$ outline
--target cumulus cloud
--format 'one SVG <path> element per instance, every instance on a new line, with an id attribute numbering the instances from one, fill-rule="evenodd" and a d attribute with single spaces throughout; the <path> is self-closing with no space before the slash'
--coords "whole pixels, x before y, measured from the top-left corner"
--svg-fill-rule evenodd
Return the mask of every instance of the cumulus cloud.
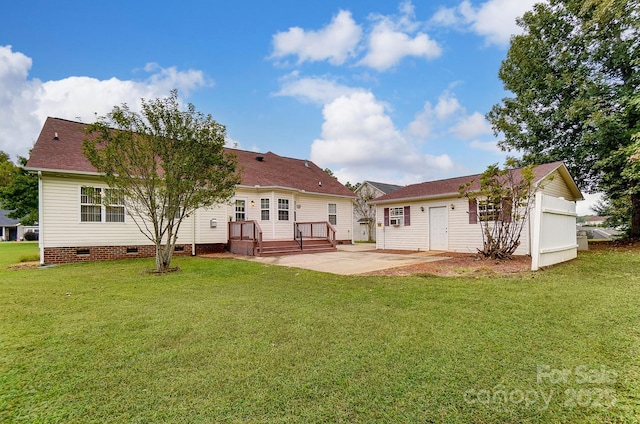
<path id="1" fill-rule="evenodd" d="M 431 135 L 433 130 L 437 127 L 441 128 L 449 124 L 451 118 L 464 113 L 465 111 L 453 93 L 446 91 L 439 96 L 438 101 L 434 107 L 428 100 L 422 110 L 415 115 L 415 119 L 408 125 L 408 132 L 412 135 L 422 138 L 427 138 Z"/>
<path id="2" fill-rule="evenodd" d="M 431 23 L 438 25 L 461 28 L 466 28 L 485 38 L 487 44 L 492 44 L 502 46 L 508 45 L 511 36 L 522 32 L 516 23 L 516 18 L 522 16 L 526 11 L 531 10 L 534 4 L 541 0 L 488 0 L 475 7 L 469 0 L 464 0 L 453 8 L 441 7 L 431 19 Z"/>
<path id="3" fill-rule="evenodd" d="M 344 85 L 325 77 L 300 77 L 298 72 L 293 72 L 281 79 L 281 89 L 273 95 L 277 96 L 284 96 L 293 97 L 303 102 L 321 105 L 329 103 L 338 97 L 358 92 L 363 90 Z"/>
<path id="4" fill-rule="evenodd" d="M 303 29 L 299 27 L 291 27 L 288 31 L 275 34 L 272 39 L 273 49 L 272 58 L 280 58 L 293 55 L 298 57 L 298 63 L 309 61 L 319 61 L 328 60 L 331 64 L 340 65 L 353 55 L 362 35 L 362 29 L 353 19 L 350 12 L 341 10 L 328 25 L 317 31 Z"/>
<path id="5" fill-rule="evenodd" d="M 368 38 L 368 53 L 358 64 L 368 66 L 380 71 L 384 71 L 398 64 L 404 57 L 411 56 L 432 59 L 441 55 L 442 51 L 439 45 L 426 34 L 421 32 L 416 33 L 420 25 L 415 19 L 414 7 L 410 1 L 405 1 L 399 6 L 400 16 L 391 16 L 373 15 L 371 19 L 374 24 Z"/>
<path id="6" fill-rule="evenodd" d="M 474 113 L 461 119 L 451 130 L 451 131 L 458 139 L 467 140 L 478 136 L 492 133 L 492 129 L 490 124 L 481 113 L 475 111 Z"/>
<path id="7" fill-rule="evenodd" d="M 403 136 L 402 132 L 396 128 L 383 103 L 377 100 L 371 92 L 362 91 L 339 97 L 323 108 L 324 121 L 320 138 L 314 141 L 311 147 L 311 159 L 322 166 L 338 169 L 335 173 L 341 178 L 350 175 L 357 175 L 370 178 L 374 175 L 384 178 L 388 181 L 398 181 L 391 174 L 415 175 L 418 180 L 427 176 L 451 171 L 455 166 L 448 155 L 431 155 L 422 153 Z M 345 173 L 348 167 L 350 174 Z"/>
<path id="8" fill-rule="evenodd" d="M 498 146 L 496 141 L 485 141 L 473 140 L 469 145 L 470 148 L 477 150 L 487 151 L 493 153 L 500 155 L 506 155 L 506 152 L 502 151 Z"/>
<path id="9" fill-rule="evenodd" d="M 84 76 L 75 76 L 53 81 L 42 81 L 28 77 L 32 63 L 31 59 L 19 52 L 14 52 L 11 46 L 0 46 L 0 126 L 0 149 L 10 154 L 14 160 L 17 155 L 26 156 L 33 144 L 46 117 L 50 116 L 93 123 L 96 115 L 103 115 L 110 111 L 114 105 L 126 103 L 133 109 L 137 110 L 141 98 L 153 98 L 168 95 L 171 89 L 178 89 L 183 96 L 199 88 L 211 84 L 201 71 L 195 70 L 180 71 L 173 67 L 163 68 L 156 64 L 148 64 L 144 70 L 150 74 L 144 81 L 122 80 L 115 78 L 100 80 Z"/>

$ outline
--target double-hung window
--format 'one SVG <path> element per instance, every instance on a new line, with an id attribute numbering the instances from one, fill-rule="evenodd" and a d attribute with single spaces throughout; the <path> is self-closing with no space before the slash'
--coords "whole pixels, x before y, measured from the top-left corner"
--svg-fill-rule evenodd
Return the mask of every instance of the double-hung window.
<path id="1" fill-rule="evenodd" d="M 278 220 L 281 221 L 288 221 L 289 219 L 289 200 L 287 199 L 278 199 Z"/>
<path id="2" fill-rule="evenodd" d="M 478 216 L 480 221 L 484 222 L 493 221 L 497 221 L 499 217 L 500 213 L 500 204 L 496 204 L 495 202 L 488 200 L 478 200 Z"/>
<path id="3" fill-rule="evenodd" d="M 81 187 L 80 203 L 81 209 L 81 222 L 102 222 L 102 189 L 94 187 Z"/>
<path id="4" fill-rule="evenodd" d="M 106 222 L 125 222 L 125 214 L 124 197 L 123 193 L 119 190 L 115 189 L 105 189 L 105 214 Z"/>
<path id="5" fill-rule="evenodd" d="M 86 186 L 82 186 L 80 193 L 80 222 L 125 222 L 125 213 L 124 196 L 121 190 Z"/>
<path id="6" fill-rule="evenodd" d="M 265 199 L 261 199 L 261 220 L 264 221 L 269 221 L 270 219 L 270 200 L 267 198 L 263 198 Z"/>
<path id="7" fill-rule="evenodd" d="M 333 225 L 337 225 L 337 205 L 334 203 L 329 203 L 328 206 L 328 219 L 329 223 Z"/>

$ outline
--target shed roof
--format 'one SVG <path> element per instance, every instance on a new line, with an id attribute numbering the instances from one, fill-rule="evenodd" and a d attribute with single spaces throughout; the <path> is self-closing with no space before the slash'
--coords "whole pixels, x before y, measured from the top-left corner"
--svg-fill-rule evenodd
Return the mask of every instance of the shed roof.
<path id="1" fill-rule="evenodd" d="M 470 187 L 470 191 L 479 190 L 480 186 L 479 182 L 481 174 L 470 175 L 409 185 L 370 201 L 370 203 L 391 203 L 398 200 L 414 200 L 428 198 L 440 197 L 459 196 L 459 187 L 473 181 Z M 535 166 L 533 170 L 534 172 L 534 183 L 539 183 L 555 171 L 558 170 L 577 199 L 582 199 L 583 197 L 580 191 L 570 175 L 566 167 L 562 161 L 549 163 Z M 518 168 L 510 172 L 518 172 L 523 168 Z"/>
<path id="2" fill-rule="evenodd" d="M 334 178 L 310 161 L 280 156 L 271 152 L 259 153 L 235 149 L 225 148 L 226 152 L 237 156 L 238 166 L 242 171 L 241 186 L 279 187 L 312 193 L 339 196 L 354 197 L 354 194 Z M 88 124 L 57 118 L 48 117 L 34 146 L 26 166 L 28 170 L 78 174 L 99 174 L 82 152 L 82 143 L 86 136 L 85 130 Z"/>

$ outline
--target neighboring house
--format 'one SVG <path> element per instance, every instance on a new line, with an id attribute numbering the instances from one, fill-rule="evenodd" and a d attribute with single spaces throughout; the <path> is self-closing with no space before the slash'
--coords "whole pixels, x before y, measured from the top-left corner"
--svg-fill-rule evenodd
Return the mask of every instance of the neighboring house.
<path id="1" fill-rule="evenodd" d="M 353 193 L 313 163 L 308 161 L 283 157 L 270 152 L 264 154 L 233 149 L 226 149 L 238 157 L 238 169 L 242 170 L 241 183 L 230 203 L 197 210 L 182 222 L 175 254 L 199 254 L 220 251 L 229 246 L 231 237 L 246 244 L 249 224 L 255 241 L 250 250 L 245 244 L 241 250 L 248 254 L 263 254 L 257 246 L 259 230 L 263 241 L 293 241 L 297 229 L 307 238 L 323 232 L 326 239 L 330 231 L 332 247 L 339 242 L 352 243 L 352 205 Z M 48 118 L 32 150 L 26 169 L 39 174 L 39 239 L 42 263 L 54 263 L 150 256 L 155 254 L 154 246 L 139 230 L 122 205 L 109 205 L 109 210 L 90 194 L 101 193 L 108 188 L 96 170 L 82 154 L 82 141 L 85 136 L 85 124 L 56 118 Z"/>
<path id="2" fill-rule="evenodd" d="M 479 204 L 459 195 L 459 186 L 474 180 L 473 190 L 478 190 L 480 174 L 410 185 L 371 201 L 377 208 L 377 249 L 384 249 L 452 251 L 450 252 L 475 252 L 482 247 L 482 235 L 479 223 L 488 212 L 477 205 Z M 531 254 L 537 237 L 541 235 L 556 240 L 541 243 L 558 243 L 562 246 L 539 248 L 550 252 L 554 249 L 568 249 L 567 257 L 573 255 L 573 248 L 577 252 L 575 217 L 575 201 L 584 199 L 582 195 L 562 161 L 536 166 L 534 170 L 534 183 L 554 206 L 539 207 L 539 212 L 545 211 L 551 213 L 557 212 L 557 217 L 569 217 L 561 224 L 561 228 L 554 227 L 554 217 L 540 221 L 539 233 L 534 233 L 533 217 L 521 235 L 521 244 L 515 254 L 527 255 Z"/>
<path id="3" fill-rule="evenodd" d="M 354 205 L 354 219 L 353 228 L 355 241 L 367 241 L 371 240 L 375 241 L 376 237 L 375 230 L 376 214 L 376 210 L 375 206 L 371 204 L 369 199 L 374 199 L 402 188 L 404 186 L 368 181 L 364 181 L 355 191 L 356 197 Z"/>
<path id="4" fill-rule="evenodd" d="M 12 211 L 4 210 L 0 209 L 0 241 L 14 241 L 22 239 L 24 234 L 24 228 L 17 219 L 9 218 L 7 215 Z"/>
<path id="5" fill-rule="evenodd" d="M 597 216 L 590 216 L 585 218 L 585 222 L 584 225 L 589 226 L 604 226 L 606 221 L 609 217 Z"/>

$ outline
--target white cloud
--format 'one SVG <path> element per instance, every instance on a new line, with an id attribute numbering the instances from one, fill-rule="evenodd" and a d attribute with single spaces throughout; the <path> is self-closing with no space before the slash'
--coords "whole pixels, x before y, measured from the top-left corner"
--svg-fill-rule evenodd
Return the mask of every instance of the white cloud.
<path id="1" fill-rule="evenodd" d="M 340 65 L 344 63 L 348 57 L 352 56 L 361 38 L 362 30 L 360 26 L 356 24 L 349 11 L 341 10 L 332 20 L 330 24 L 317 31 L 303 29 L 299 27 L 293 27 L 285 32 L 279 32 L 273 36 L 273 45 L 274 49 L 271 58 L 281 58 L 290 55 L 298 55 L 298 63 L 309 61 L 319 61 L 328 60 L 331 64 Z"/>
<path id="2" fill-rule="evenodd" d="M 325 106 L 323 110 L 324 122 L 322 128 L 321 138 L 314 141 L 311 147 L 311 159 L 320 166 L 340 169 L 339 177 L 344 178 L 346 174 L 344 170 L 348 169 L 351 175 L 357 175 L 362 178 L 383 178 L 387 181 L 394 181 L 393 175 L 415 175 L 414 181 L 430 176 L 451 171 L 455 167 L 449 155 L 430 155 L 421 153 L 414 145 L 409 142 L 395 126 L 383 103 L 378 101 L 371 92 L 358 92 L 345 96 L 341 96 Z"/>
<path id="3" fill-rule="evenodd" d="M 487 44 L 493 44 L 505 47 L 509 42 L 512 35 L 520 34 L 522 30 L 516 25 L 516 18 L 522 16 L 526 11 L 531 10 L 534 4 L 541 0 L 488 0 L 475 7 L 469 0 L 464 0 L 458 6 L 451 8 L 441 7 L 432 18 L 431 22 L 438 25 L 454 27 L 466 27 L 475 33 L 485 38 Z"/>
<path id="4" fill-rule="evenodd" d="M 466 140 L 471 139 L 478 136 L 492 133 L 492 129 L 490 124 L 481 113 L 475 111 L 474 113 L 461 119 L 455 126 L 451 128 L 451 132 L 459 139 Z"/>
<path id="5" fill-rule="evenodd" d="M 308 102 L 320 105 L 326 104 L 341 96 L 348 95 L 357 92 L 362 91 L 361 89 L 345 86 L 327 78 L 319 77 L 299 77 L 298 72 L 294 72 L 281 79 L 281 89 L 273 95 L 280 96 L 286 96 L 293 97 L 303 102 Z"/>
<path id="6" fill-rule="evenodd" d="M 486 151 L 501 155 L 506 155 L 507 152 L 502 151 L 498 146 L 496 141 L 487 141 L 485 142 L 477 140 L 473 140 L 468 146 L 473 149 L 478 150 Z"/>
<path id="7" fill-rule="evenodd" d="M 371 67 L 379 71 L 384 71 L 398 64 L 404 57 L 411 56 L 432 59 L 441 55 L 442 51 L 439 45 L 426 34 L 421 32 L 414 34 L 419 26 L 415 19 L 413 4 L 409 1 L 405 1 L 400 6 L 400 17 L 375 15 L 371 18 L 375 23 L 368 39 L 368 53 L 358 64 Z"/>
<path id="8" fill-rule="evenodd" d="M 464 109 L 460 104 L 456 97 L 451 93 L 446 91 L 441 94 L 435 107 L 432 106 L 430 102 L 426 101 L 422 110 L 416 114 L 415 119 L 408 125 L 408 132 L 412 135 L 422 138 L 428 138 L 432 133 L 435 127 L 441 127 L 448 122 L 450 118 L 458 114 L 464 113 Z"/>
<path id="9" fill-rule="evenodd" d="M 592 194 L 582 193 L 585 198 L 583 201 L 578 201 L 576 204 L 576 212 L 579 216 L 592 215 L 596 215 L 592 208 L 594 206 L 603 199 L 603 193 L 596 193 Z"/>
<path id="10" fill-rule="evenodd" d="M 0 149 L 10 154 L 15 159 L 16 155 L 27 156 L 47 116 L 90 122 L 94 122 L 96 114 L 103 115 L 110 111 L 114 105 L 126 103 L 135 111 L 138 107 L 141 98 L 153 98 L 168 95 L 171 89 L 176 88 L 183 95 L 210 84 L 201 71 L 194 70 L 180 71 L 174 67 L 163 68 L 156 64 L 148 64 L 144 69 L 151 73 L 145 81 L 121 80 L 115 78 L 100 80 L 84 76 L 74 76 L 54 81 L 42 81 L 28 77 L 32 62 L 30 58 L 19 52 L 13 52 L 11 46 L 0 46 L 0 126 Z"/>

